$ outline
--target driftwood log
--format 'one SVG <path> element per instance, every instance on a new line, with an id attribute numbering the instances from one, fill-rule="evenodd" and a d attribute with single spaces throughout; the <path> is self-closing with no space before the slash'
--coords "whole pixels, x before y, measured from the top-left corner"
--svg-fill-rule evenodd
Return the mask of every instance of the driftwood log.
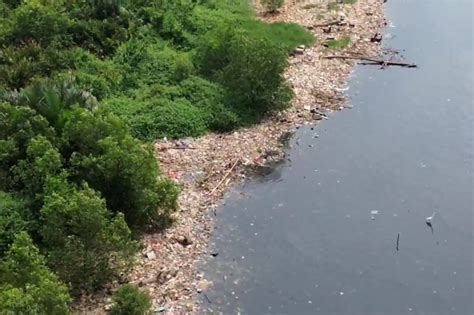
<path id="1" fill-rule="evenodd" d="M 368 57 L 360 56 L 356 56 L 336 55 L 332 55 L 330 56 L 324 56 L 323 59 L 336 59 L 353 60 L 357 60 L 364 61 L 366 62 L 362 64 L 369 65 L 380 65 L 384 67 L 387 66 L 397 66 L 409 68 L 417 68 L 416 64 L 405 63 L 399 62 L 394 62 L 386 60 L 372 58 Z"/>

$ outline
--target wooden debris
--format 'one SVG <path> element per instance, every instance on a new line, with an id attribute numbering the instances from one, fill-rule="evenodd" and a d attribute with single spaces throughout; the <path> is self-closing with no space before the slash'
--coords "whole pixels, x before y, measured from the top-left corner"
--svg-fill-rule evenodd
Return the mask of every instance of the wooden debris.
<path id="1" fill-rule="evenodd" d="M 240 161 L 240 158 L 236 159 L 232 166 L 219 183 L 212 189 L 210 193 L 211 195 L 215 193 L 215 192 L 222 184 L 232 172 L 237 165 Z"/>
<path id="2" fill-rule="evenodd" d="M 411 68 L 417 68 L 416 64 L 405 63 L 401 62 L 393 62 L 393 61 L 377 59 L 368 57 L 358 56 L 336 55 L 332 55 L 330 56 L 324 56 L 323 59 L 332 59 L 357 60 L 366 61 L 366 62 L 362 64 L 371 65 L 380 65 L 384 67 L 387 66 L 397 66 Z"/>

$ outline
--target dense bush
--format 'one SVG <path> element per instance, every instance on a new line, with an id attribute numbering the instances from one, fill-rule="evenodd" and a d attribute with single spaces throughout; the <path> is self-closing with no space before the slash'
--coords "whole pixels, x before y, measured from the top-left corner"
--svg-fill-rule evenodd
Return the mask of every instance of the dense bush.
<path id="1" fill-rule="evenodd" d="M 46 188 L 44 205 L 41 210 L 42 224 L 40 231 L 43 240 L 42 243 L 48 254 L 48 262 L 61 278 L 72 287 L 73 293 L 77 293 L 81 290 L 93 290 L 111 278 L 114 272 L 120 271 L 118 263 L 126 267 L 135 249 L 135 244 L 130 238 L 130 231 L 121 213 L 111 219 L 104 202 L 97 193 L 84 184 L 79 188 L 74 187 L 63 178 L 48 178 Z"/>
<path id="2" fill-rule="evenodd" d="M 83 181 L 89 182 L 90 187 L 101 192 L 106 201 L 108 208 L 114 213 L 123 212 L 128 224 L 134 227 L 146 224 L 166 222 L 169 214 L 175 207 L 174 201 L 177 195 L 177 188 L 163 180 L 158 180 L 159 169 L 151 147 L 143 145 L 129 135 L 128 129 L 118 118 L 99 110 L 95 110 L 95 100 L 91 100 L 87 93 L 70 90 L 60 83 L 59 86 L 38 87 L 34 86 L 14 95 L 8 94 L 6 98 L 20 106 L 6 104 L 0 105 L 0 140 L 6 144 L 5 151 L 0 157 L 1 173 L 6 180 L 7 187 L 18 189 L 28 196 L 38 211 L 42 204 L 44 180 L 49 176 L 56 176 L 66 168 L 69 180 L 79 185 Z M 205 125 L 198 120 L 201 134 L 205 129 Z"/>
<path id="3" fill-rule="evenodd" d="M 24 217 L 24 209 L 25 205 L 19 198 L 15 198 L 11 195 L 4 192 L 0 191 L 0 259 L 8 249 L 13 242 L 16 234 L 22 231 L 26 231 L 28 227 L 27 222 Z"/>
<path id="4" fill-rule="evenodd" d="M 69 314 L 68 306 L 71 301 L 67 287 L 62 283 L 58 279 L 46 266 L 44 257 L 39 252 L 26 232 L 22 232 L 17 234 L 14 242 L 5 256 L 0 262 L 0 314 L 43 314 L 62 315 Z"/>
<path id="5" fill-rule="evenodd" d="M 172 185 L 168 185 L 166 181 L 158 181 L 157 176 L 160 172 L 151 146 L 142 146 L 137 140 L 126 134 L 122 135 L 112 135 L 114 131 L 121 131 L 110 124 L 106 125 L 110 119 L 114 124 L 114 118 L 107 116 L 94 120 L 100 123 L 95 126 L 89 122 L 92 114 L 79 111 L 70 115 L 78 117 L 65 125 L 64 137 L 69 145 L 78 148 L 69 159 L 71 178 L 78 182 L 85 180 L 95 189 L 101 192 L 106 200 L 108 208 L 115 212 L 123 212 L 128 223 L 133 227 L 151 223 L 157 223 L 167 218 L 169 214 L 175 207 L 175 202 L 177 195 L 177 189 Z M 107 133 L 107 127 L 111 132 Z"/>
<path id="6" fill-rule="evenodd" d="M 62 281 L 66 282 L 74 295 L 98 288 L 115 275 L 129 267 L 137 247 L 132 238 L 130 227 L 138 229 L 169 224 L 169 214 L 175 209 L 178 190 L 174 184 L 162 177 L 152 150 L 132 137 L 127 126 L 118 118 L 97 108 L 97 100 L 89 93 L 76 88 L 68 82 L 38 83 L 18 92 L 2 93 L 4 103 L 0 103 L 0 174 L 2 178 L 2 190 L 13 193 L 0 192 L 0 254 L 4 253 L 12 242 L 14 235 L 22 231 L 28 231 L 45 255 L 47 263 Z"/>
<path id="7" fill-rule="evenodd" d="M 269 40 L 264 38 L 255 38 L 244 33 L 229 29 L 225 31 L 219 30 L 209 36 L 212 38 L 201 46 L 198 57 L 203 65 L 203 70 L 209 77 L 223 85 L 226 89 L 228 102 L 232 107 L 238 109 L 242 117 L 262 114 L 268 112 L 282 109 L 288 104 L 292 94 L 283 77 L 283 72 L 287 65 L 287 57 L 285 51 Z"/>
<path id="8" fill-rule="evenodd" d="M 111 310 L 111 315 L 144 315 L 148 313 L 151 307 L 151 302 L 149 296 L 142 292 L 135 286 L 129 284 L 125 284 L 115 293 L 113 298 L 114 304 Z"/>
<path id="9" fill-rule="evenodd" d="M 197 107 L 192 105 L 185 99 L 178 99 L 174 101 L 163 99 L 140 101 L 129 98 L 121 98 L 109 101 L 106 107 L 118 115 L 123 117 L 131 127 L 136 137 L 151 140 L 168 136 L 174 138 L 189 136 L 198 136 L 203 134 L 207 129 L 207 125 L 205 113 Z"/>
<path id="10" fill-rule="evenodd" d="M 285 54 L 300 44 L 310 44 L 314 38 L 300 26 L 282 23 L 269 24 L 256 20 L 247 0 L 165 1 L 101 1 L 18 2 L 5 5 L 0 12 L 0 43 L 3 47 L 0 56 L 0 89 L 21 88 L 31 84 L 40 78 L 51 77 L 59 80 L 73 74 L 77 88 L 90 92 L 99 100 L 115 103 L 117 99 L 129 99 L 113 111 L 126 120 L 135 136 L 148 140 L 164 136 L 170 137 L 199 136 L 208 130 L 227 131 L 255 121 L 267 112 L 285 107 L 291 95 L 282 78 Z M 163 91 L 158 95 L 148 95 L 157 90 Z M 168 91 L 178 90 L 177 95 Z"/>

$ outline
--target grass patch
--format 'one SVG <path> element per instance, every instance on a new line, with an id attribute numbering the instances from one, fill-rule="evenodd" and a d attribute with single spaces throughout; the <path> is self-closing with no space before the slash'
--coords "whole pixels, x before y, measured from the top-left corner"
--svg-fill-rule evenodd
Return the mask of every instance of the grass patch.
<path id="1" fill-rule="evenodd" d="M 313 44 L 315 40 L 311 33 L 307 32 L 302 26 L 292 23 L 282 23 L 280 22 L 268 24 L 257 20 L 244 20 L 242 24 L 243 29 L 247 31 L 250 36 L 257 38 L 266 38 L 274 44 L 283 46 L 288 51 L 292 51 L 299 45 L 304 45 L 309 46 Z"/>
<path id="2" fill-rule="evenodd" d="M 348 47 L 351 42 L 351 41 L 350 37 L 344 37 L 340 39 L 336 39 L 328 40 L 325 42 L 325 46 L 326 46 L 330 49 L 343 49 L 347 47 Z"/>

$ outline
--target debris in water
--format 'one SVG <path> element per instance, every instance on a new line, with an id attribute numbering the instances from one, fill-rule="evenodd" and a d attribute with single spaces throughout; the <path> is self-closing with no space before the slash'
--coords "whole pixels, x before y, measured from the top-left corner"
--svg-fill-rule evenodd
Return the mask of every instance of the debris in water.
<path id="1" fill-rule="evenodd" d="M 433 212 L 432 216 L 426 218 L 426 222 L 427 226 L 431 229 L 432 234 L 434 233 L 432 223 L 432 221 L 435 216 L 436 212 Z"/>
<path id="2" fill-rule="evenodd" d="M 426 222 L 428 223 L 429 222 L 430 222 L 430 224 L 433 219 L 436 213 L 437 212 L 433 212 L 432 216 L 426 218 Z"/>
<path id="3" fill-rule="evenodd" d="M 206 300 L 209 304 L 212 304 L 212 302 L 209 297 L 208 297 L 206 293 L 203 292 L 202 294 Z"/>
<path id="4" fill-rule="evenodd" d="M 400 233 L 398 233 L 397 237 L 396 246 L 396 250 L 399 251 L 399 245 Z"/>
<path id="5" fill-rule="evenodd" d="M 373 210 L 370 212 L 372 216 L 371 215 L 371 220 L 375 220 L 375 216 L 380 213 L 379 212 L 378 210 Z"/>

